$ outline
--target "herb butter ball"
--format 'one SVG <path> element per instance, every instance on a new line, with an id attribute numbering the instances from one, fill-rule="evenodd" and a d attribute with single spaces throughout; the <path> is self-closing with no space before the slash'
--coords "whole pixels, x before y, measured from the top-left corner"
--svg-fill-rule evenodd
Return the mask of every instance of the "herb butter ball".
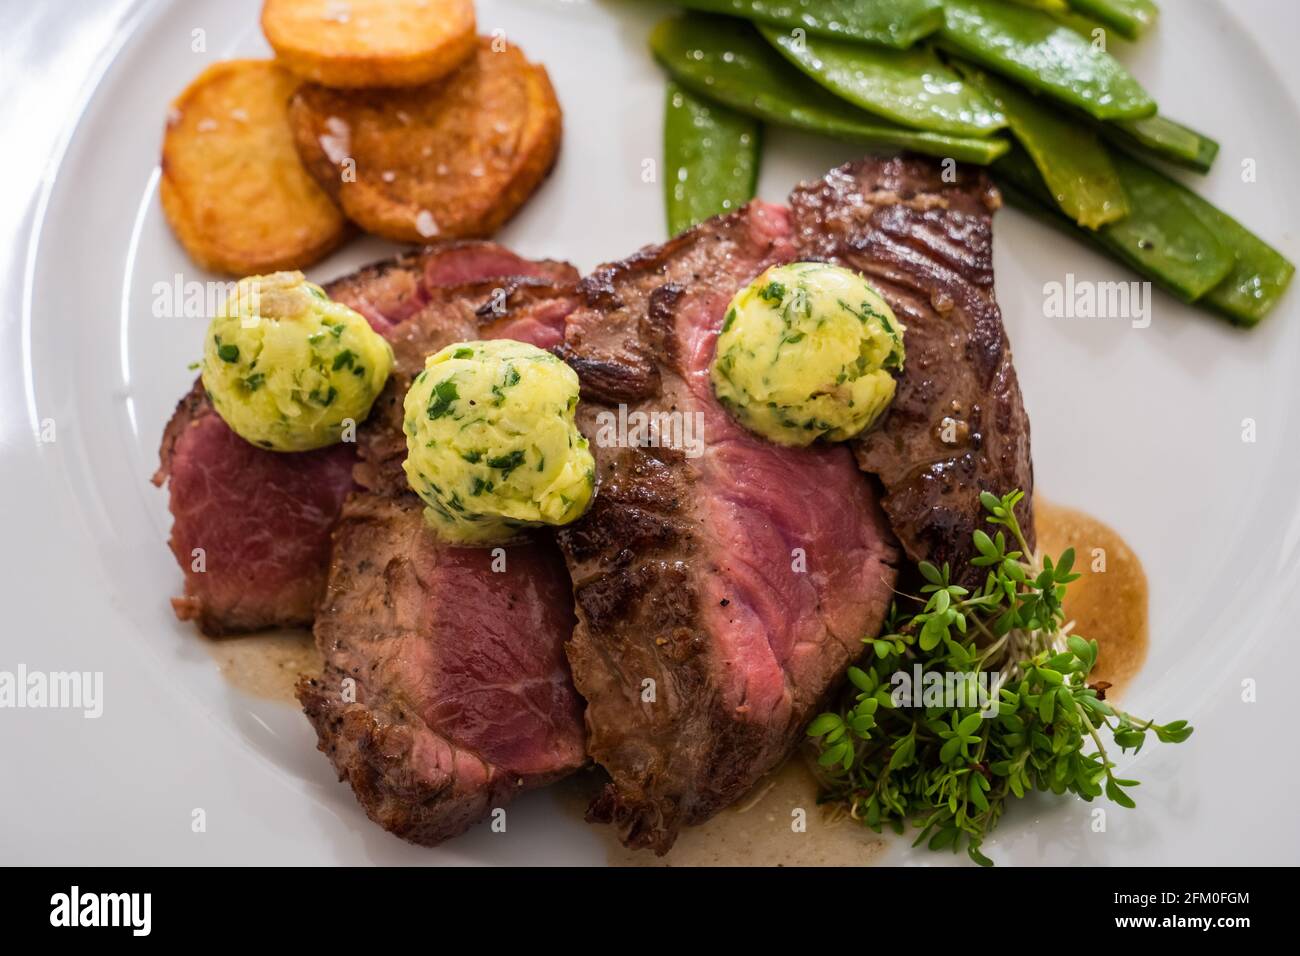
<path id="1" fill-rule="evenodd" d="M 296 271 L 243 278 L 208 328 L 202 364 L 202 380 L 216 411 L 236 433 L 250 442 L 274 451 L 299 452 L 329 445 L 344 439 L 346 430 L 365 419 L 392 370 L 393 354 L 387 342 L 356 311 L 329 299 L 323 290 Z"/>
<path id="2" fill-rule="evenodd" d="M 593 497 L 594 460 L 574 421 L 580 386 L 575 372 L 556 357 L 532 345 L 505 339 L 457 343 L 431 355 L 408 391 L 403 408 L 408 454 L 404 465 L 410 487 L 424 500 L 427 522 L 444 541 L 462 545 L 489 544 L 507 540 L 528 526 L 569 524 L 583 514 Z"/>
<path id="3" fill-rule="evenodd" d="M 710 373 L 716 396 L 742 425 L 777 444 L 803 446 L 821 438 L 833 441 L 847 440 L 874 423 L 893 399 L 896 384 L 893 373 L 902 369 L 904 360 L 903 327 L 890 308 L 861 275 L 843 268 L 821 263 L 795 263 L 770 268 L 733 297 L 726 313 Z"/>

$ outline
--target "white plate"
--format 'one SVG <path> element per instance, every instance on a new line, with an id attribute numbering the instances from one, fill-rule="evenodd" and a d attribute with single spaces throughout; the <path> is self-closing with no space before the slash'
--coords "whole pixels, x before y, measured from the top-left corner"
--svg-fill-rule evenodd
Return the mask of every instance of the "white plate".
<path id="1" fill-rule="evenodd" d="M 0 710 L 0 861 L 49 863 L 601 862 L 604 843 L 548 792 L 531 795 L 512 810 L 507 837 L 480 829 L 433 852 L 404 845 L 369 823 L 318 753 L 308 723 L 290 706 L 248 698 L 227 685 L 192 628 L 174 621 L 167 602 L 181 581 L 168 549 L 165 495 L 149 485 L 162 425 L 191 381 L 203 320 L 152 317 L 154 283 L 212 278 L 197 271 L 170 236 L 157 201 L 157 146 L 168 101 L 208 62 L 268 52 L 257 28 L 258 2 L 112 3 L 57 32 L 36 13 L 10 30 L 6 88 L 23 91 L 6 130 L 19 193 L 2 208 L 17 226 L 5 291 L 0 368 L 3 537 L 0 560 L 6 611 L 0 669 L 103 671 L 103 717 L 56 710 Z M 1247 335 L 1158 295 L 1151 326 L 1045 319 L 1043 285 L 1073 272 L 1081 279 L 1126 278 L 1117 267 L 1009 210 L 996 219 L 997 284 L 1031 418 L 1038 489 L 1052 500 L 1081 507 L 1118 527 L 1141 556 L 1151 580 L 1152 652 L 1125 702 L 1136 711 L 1191 718 L 1199 729 L 1187 745 L 1147 749 L 1133 762 L 1140 811 L 1110 811 L 1105 833 L 1094 833 L 1088 805 L 1040 799 L 1015 807 L 990 846 L 999 861 L 1021 863 L 1297 863 L 1300 823 L 1291 806 L 1299 775 L 1285 740 L 1289 675 L 1300 661 L 1300 646 L 1286 627 L 1298 606 L 1296 545 L 1300 539 L 1300 303 L 1295 292 L 1261 328 Z M 663 237 L 660 184 L 643 182 L 644 161 L 659 159 L 663 78 L 646 53 L 647 28 L 662 11 L 648 3 L 485 0 L 479 4 L 481 31 L 501 30 L 549 68 L 566 114 L 565 142 L 557 172 L 500 239 L 524 254 L 567 258 L 585 269 Z M 1297 260 L 1300 207 L 1292 176 L 1300 145 L 1295 58 L 1283 58 L 1300 20 L 1286 0 L 1243 5 L 1165 0 L 1162 24 L 1142 46 L 1122 53 L 1170 115 L 1188 120 L 1224 143 L 1216 172 L 1197 187 Z M 779 202 L 793 185 L 855 155 L 855 148 L 780 131 L 771 135 L 760 193 Z M 38 168 L 19 139 L 38 144 L 65 128 L 32 207 L 20 189 Z M 311 271 L 324 279 L 384 254 L 384 244 L 366 239 Z M 932 856 L 892 847 L 891 862 L 934 862 Z M 1244 680 L 1258 682 L 1258 704 L 1241 701 Z M 1257 421 L 1258 441 L 1242 442 L 1244 418 Z M 1258 182 L 1242 182 L 1242 161 L 1255 160 Z M 55 422 L 55 442 L 36 441 L 44 421 Z M 206 812 L 206 833 L 190 827 L 196 808 Z M 86 96 L 69 95 L 84 75 Z M 206 51 L 191 49 L 201 29 Z"/>

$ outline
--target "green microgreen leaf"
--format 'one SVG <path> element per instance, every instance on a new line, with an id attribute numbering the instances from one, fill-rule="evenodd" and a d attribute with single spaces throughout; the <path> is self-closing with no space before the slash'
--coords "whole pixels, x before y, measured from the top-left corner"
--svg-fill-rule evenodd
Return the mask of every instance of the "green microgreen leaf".
<path id="1" fill-rule="evenodd" d="M 1011 802 L 1034 791 L 1108 800 L 1128 809 L 1136 805 L 1128 792 L 1138 782 L 1117 777 L 1102 734 L 1107 734 L 1121 751 L 1135 752 L 1152 736 L 1164 744 L 1186 741 L 1194 729 L 1181 719 L 1160 725 L 1119 711 L 1087 683 L 1099 657 L 1099 644 L 1068 629 L 1062 602 L 1075 575 L 1072 549 L 1055 558 L 1035 555 L 1019 522 L 1023 494 L 1018 491 L 999 497 L 985 491 L 980 497 L 988 528 L 974 531 L 971 564 L 987 574 L 982 587 L 954 585 L 952 567 L 919 562 L 919 597 L 902 597 L 892 605 L 880 634 L 863 640 L 871 655 L 849 671 L 844 695 L 833 709 L 814 718 L 807 730 L 809 745 L 816 754 L 823 802 L 839 803 L 859 822 L 877 832 L 915 830 L 915 846 L 962 851 L 979 866 L 993 865 L 981 848 Z M 892 700 L 894 674 L 937 674 L 963 690 L 964 702 L 946 699 L 940 705 Z M 991 714 L 968 694 L 979 687 L 996 697 Z"/>

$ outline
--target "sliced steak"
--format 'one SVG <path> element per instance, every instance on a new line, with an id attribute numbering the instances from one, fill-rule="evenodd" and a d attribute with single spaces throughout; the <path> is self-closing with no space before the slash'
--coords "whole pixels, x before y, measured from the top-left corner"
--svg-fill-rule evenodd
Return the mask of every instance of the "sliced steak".
<path id="1" fill-rule="evenodd" d="M 395 353 L 395 369 L 360 438 L 359 492 L 348 500 L 335 533 L 328 582 L 316 619 L 315 634 L 326 663 L 322 677 L 299 683 L 299 698 L 318 735 L 319 744 L 373 821 L 409 841 L 430 846 L 460 833 L 523 790 L 563 777 L 585 761 L 581 708 L 562 649 L 574 626 L 572 587 L 552 535 L 539 533 L 527 542 L 499 550 L 454 548 L 439 543 L 424 523 L 421 501 L 409 491 L 401 465 L 406 452 L 401 403 L 411 379 L 423 369 L 425 356 L 453 342 L 482 337 L 510 337 L 546 348 L 560 342 L 564 318 L 577 305 L 575 273 L 549 266 L 542 275 L 487 279 L 425 289 L 420 306 L 387 332 Z"/>
<path id="2" fill-rule="evenodd" d="M 783 449 L 740 429 L 714 399 L 708 373 L 725 308 L 733 294 L 765 268 L 794 257 L 787 211 L 779 207 L 755 203 L 593 273 L 582 285 L 584 303 L 568 317 L 561 354 L 580 375 L 584 395 L 578 418 L 596 456 L 599 490 L 591 512 L 559 535 L 574 583 L 579 623 L 567 650 L 577 688 L 587 702 L 588 750 L 613 780 L 588 811 L 590 819 L 615 823 L 627 845 L 667 852 L 681 826 L 701 822 L 730 803 L 788 754 L 824 695 L 862 650 L 862 637 L 876 632 L 889 604 L 896 554 L 885 520 L 846 446 Z M 676 413 L 684 418 L 659 418 L 658 445 L 665 446 L 665 430 L 703 421 L 703 454 L 692 457 L 690 447 L 616 447 L 606 429 L 622 402 L 626 413 Z"/>
<path id="3" fill-rule="evenodd" d="M 503 564 L 494 570 L 492 550 L 440 547 L 424 523 L 420 501 L 411 494 L 392 496 L 363 492 L 348 500 L 334 535 L 334 561 L 314 632 L 327 661 L 323 677 L 300 682 L 299 697 L 318 734 L 319 744 L 373 821 L 415 844 L 432 845 L 460 833 L 524 790 L 560 778 L 585 762 L 580 704 L 574 692 L 562 648 L 574 624 L 569 580 L 550 536 L 506 549 Z"/>
<path id="4" fill-rule="evenodd" d="M 352 484 L 359 448 L 348 443 L 307 453 L 279 453 L 253 447 L 235 435 L 215 413 L 197 382 L 165 428 L 155 485 L 168 481 L 173 525 L 170 545 L 185 575 L 184 596 L 172 601 L 179 618 L 196 620 L 205 634 L 218 635 L 282 626 L 309 627 L 324 587 L 329 560 L 329 535 Z M 564 263 L 525 260 L 490 242 L 453 242 L 364 268 L 326 285 L 327 293 L 361 312 L 379 332 L 389 338 L 406 367 L 424 360 L 416 351 L 430 340 L 477 337 L 482 326 L 494 327 L 495 309 L 518 324 L 517 332 L 533 331 L 545 348 L 558 342 L 577 272 Z M 393 426 L 383 413 L 395 395 L 398 406 L 405 387 L 391 381 L 357 436 L 363 455 L 379 431 Z M 535 309 L 510 309 L 511 301 L 523 287 L 538 300 Z M 368 473 L 364 460 L 356 475 L 364 480 Z"/>
<path id="5" fill-rule="evenodd" d="M 982 523 L 979 492 L 1025 491 L 1018 516 L 1032 546 L 1034 540 L 1029 426 L 994 290 L 992 254 L 992 214 L 1000 205 L 1000 196 L 982 170 L 959 166 L 953 182 L 945 182 L 941 164 L 928 158 L 868 158 L 833 170 L 820 180 L 797 187 L 790 200 L 800 258 L 824 258 L 858 270 L 871 280 L 906 325 L 906 362 L 894 400 L 882 420 L 854 443 L 860 467 L 878 476 L 886 492 L 881 502 L 909 558 L 951 563 L 955 574 L 968 584 L 983 581 L 983 571 L 969 566 L 972 531 Z"/>
<path id="6" fill-rule="evenodd" d="M 172 599 L 177 617 L 196 621 L 205 634 L 218 635 L 276 626 L 309 627 L 321 594 L 329 553 L 329 533 L 354 482 L 355 446 L 342 444 L 311 452 L 278 455 L 255 446 L 236 435 L 212 409 L 199 383 L 180 404 L 164 436 L 161 468 L 156 483 L 168 476 L 173 526 L 169 544 L 185 575 L 185 596 Z"/>

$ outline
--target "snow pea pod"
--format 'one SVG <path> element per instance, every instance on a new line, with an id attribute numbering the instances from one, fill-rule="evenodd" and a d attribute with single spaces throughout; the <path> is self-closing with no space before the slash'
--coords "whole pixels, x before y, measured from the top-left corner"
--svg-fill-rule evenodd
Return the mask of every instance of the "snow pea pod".
<path id="1" fill-rule="evenodd" d="M 945 24 L 938 37 L 942 46 L 986 68 L 1081 109 L 1099 119 L 1135 119 L 1155 114 L 1156 103 L 1116 59 L 1046 13 L 997 0 L 945 0 Z"/>
<path id="2" fill-rule="evenodd" d="M 1157 20 L 1158 9 L 1152 0 L 1069 0 L 1070 6 L 1080 13 L 1114 30 L 1127 40 L 1135 40 Z"/>
<path id="3" fill-rule="evenodd" d="M 1069 5 L 1066 0 L 1011 0 L 1011 2 L 1024 6 L 1040 10 L 1054 14 L 1064 14 L 1069 12 Z"/>
<path id="4" fill-rule="evenodd" d="M 1218 142 L 1183 125 L 1156 114 L 1148 118 L 1101 124 L 1102 133 L 1117 145 L 1129 151 L 1136 150 L 1201 173 L 1207 173 L 1211 168 L 1220 148 Z"/>
<path id="5" fill-rule="evenodd" d="M 786 62 L 749 24 L 737 20 L 687 13 L 661 22 L 652 32 L 650 44 L 655 57 L 681 86 L 705 98 L 765 121 L 795 127 L 854 142 L 904 149 L 986 165 L 1007 151 L 1008 143 L 997 138 L 965 138 L 910 129 L 877 119 L 830 94 Z"/>
<path id="6" fill-rule="evenodd" d="M 675 235 L 714 215 L 738 208 L 754 196 L 759 166 L 761 143 L 761 125 L 755 119 L 724 106 L 706 101 L 670 82 L 665 103 L 664 139 L 665 197 L 669 234 Z"/>
<path id="7" fill-rule="evenodd" d="M 1188 301 L 1198 300 L 1225 279 L 1233 267 L 1234 253 L 1193 212 L 1183 198 L 1181 187 L 1151 168 L 1117 153 L 1114 160 L 1130 204 L 1130 216 L 1101 230 L 1101 239 L 1135 265 L 1150 268 L 1165 282 Z"/>
<path id="8" fill-rule="evenodd" d="M 920 47 L 899 50 L 823 38 L 797 37 L 782 28 L 760 24 L 759 31 L 784 57 L 816 82 L 843 99 L 874 114 L 913 128 L 963 136 L 986 136 L 1006 125 L 1005 119 L 979 91 L 963 81 L 959 75 L 940 61 L 934 51 Z"/>
<path id="9" fill-rule="evenodd" d="M 813 35 L 835 37 L 906 49 L 918 40 L 935 32 L 942 26 L 944 18 L 940 0 L 676 0 L 678 6 L 706 13 L 724 14 L 792 29 L 800 28 Z"/>
<path id="10" fill-rule="evenodd" d="M 1007 119 L 1013 134 L 1031 157 L 1057 205 L 1076 223 L 1090 229 L 1121 219 L 1129 213 L 1129 205 L 1109 152 L 1094 129 L 1015 86 L 965 64 L 959 64 L 962 74 L 986 94 Z"/>
<path id="11" fill-rule="evenodd" d="M 1235 325 L 1253 328 L 1274 308 L 1289 286 L 1295 271 L 1294 264 L 1227 214 L 1187 192 L 1194 201 L 1188 206 L 1209 229 L 1232 249 L 1233 264 L 1224 278 L 1196 302 L 1224 316 Z M 1137 263 L 1131 256 L 1121 254 L 1106 238 L 1105 230 L 1095 233 L 1073 227 L 1052 205 L 1040 182 L 1036 192 L 1032 183 L 1024 186 L 1024 174 L 1035 172 L 1028 158 L 1010 155 L 995 166 L 995 172 L 1004 195 L 1009 201 L 1040 219 L 1077 237 L 1081 236 L 1105 253 L 1126 263 L 1182 298 L 1187 298 L 1160 271 Z M 1022 164 L 1016 172 L 1010 168 L 1018 163 Z"/>
<path id="12" fill-rule="evenodd" d="M 1122 261 L 1187 302 L 1196 302 L 1225 280 L 1234 267 L 1234 254 L 1199 218 L 1181 196 L 1181 188 L 1157 172 L 1119 154 L 1113 158 L 1130 201 L 1130 216 L 1094 231 L 1075 227 L 1055 206 L 1032 160 L 1022 150 L 1015 150 L 997 162 L 994 171 L 1008 198 L 1018 202 L 1027 198 L 1033 205 L 1032 211 L 1044 216 L 1046 221 L 1098 247 L 1103 252 Z"/>
<path id="13" fill-rule="evenodd" d="M 1253 326 L 1266 316 L 1285 292 L 1295 272 L 1295 266 L 1277 251 L 1226 213 L 1176 182 L 1168 180 L 1170 186 L 1178 191 L 1193 213 L 1203 224 L 1233 251 L 1235 262 L 1226 278 L 1206 294 L 1202 301 L 1240 325 Z"/>

